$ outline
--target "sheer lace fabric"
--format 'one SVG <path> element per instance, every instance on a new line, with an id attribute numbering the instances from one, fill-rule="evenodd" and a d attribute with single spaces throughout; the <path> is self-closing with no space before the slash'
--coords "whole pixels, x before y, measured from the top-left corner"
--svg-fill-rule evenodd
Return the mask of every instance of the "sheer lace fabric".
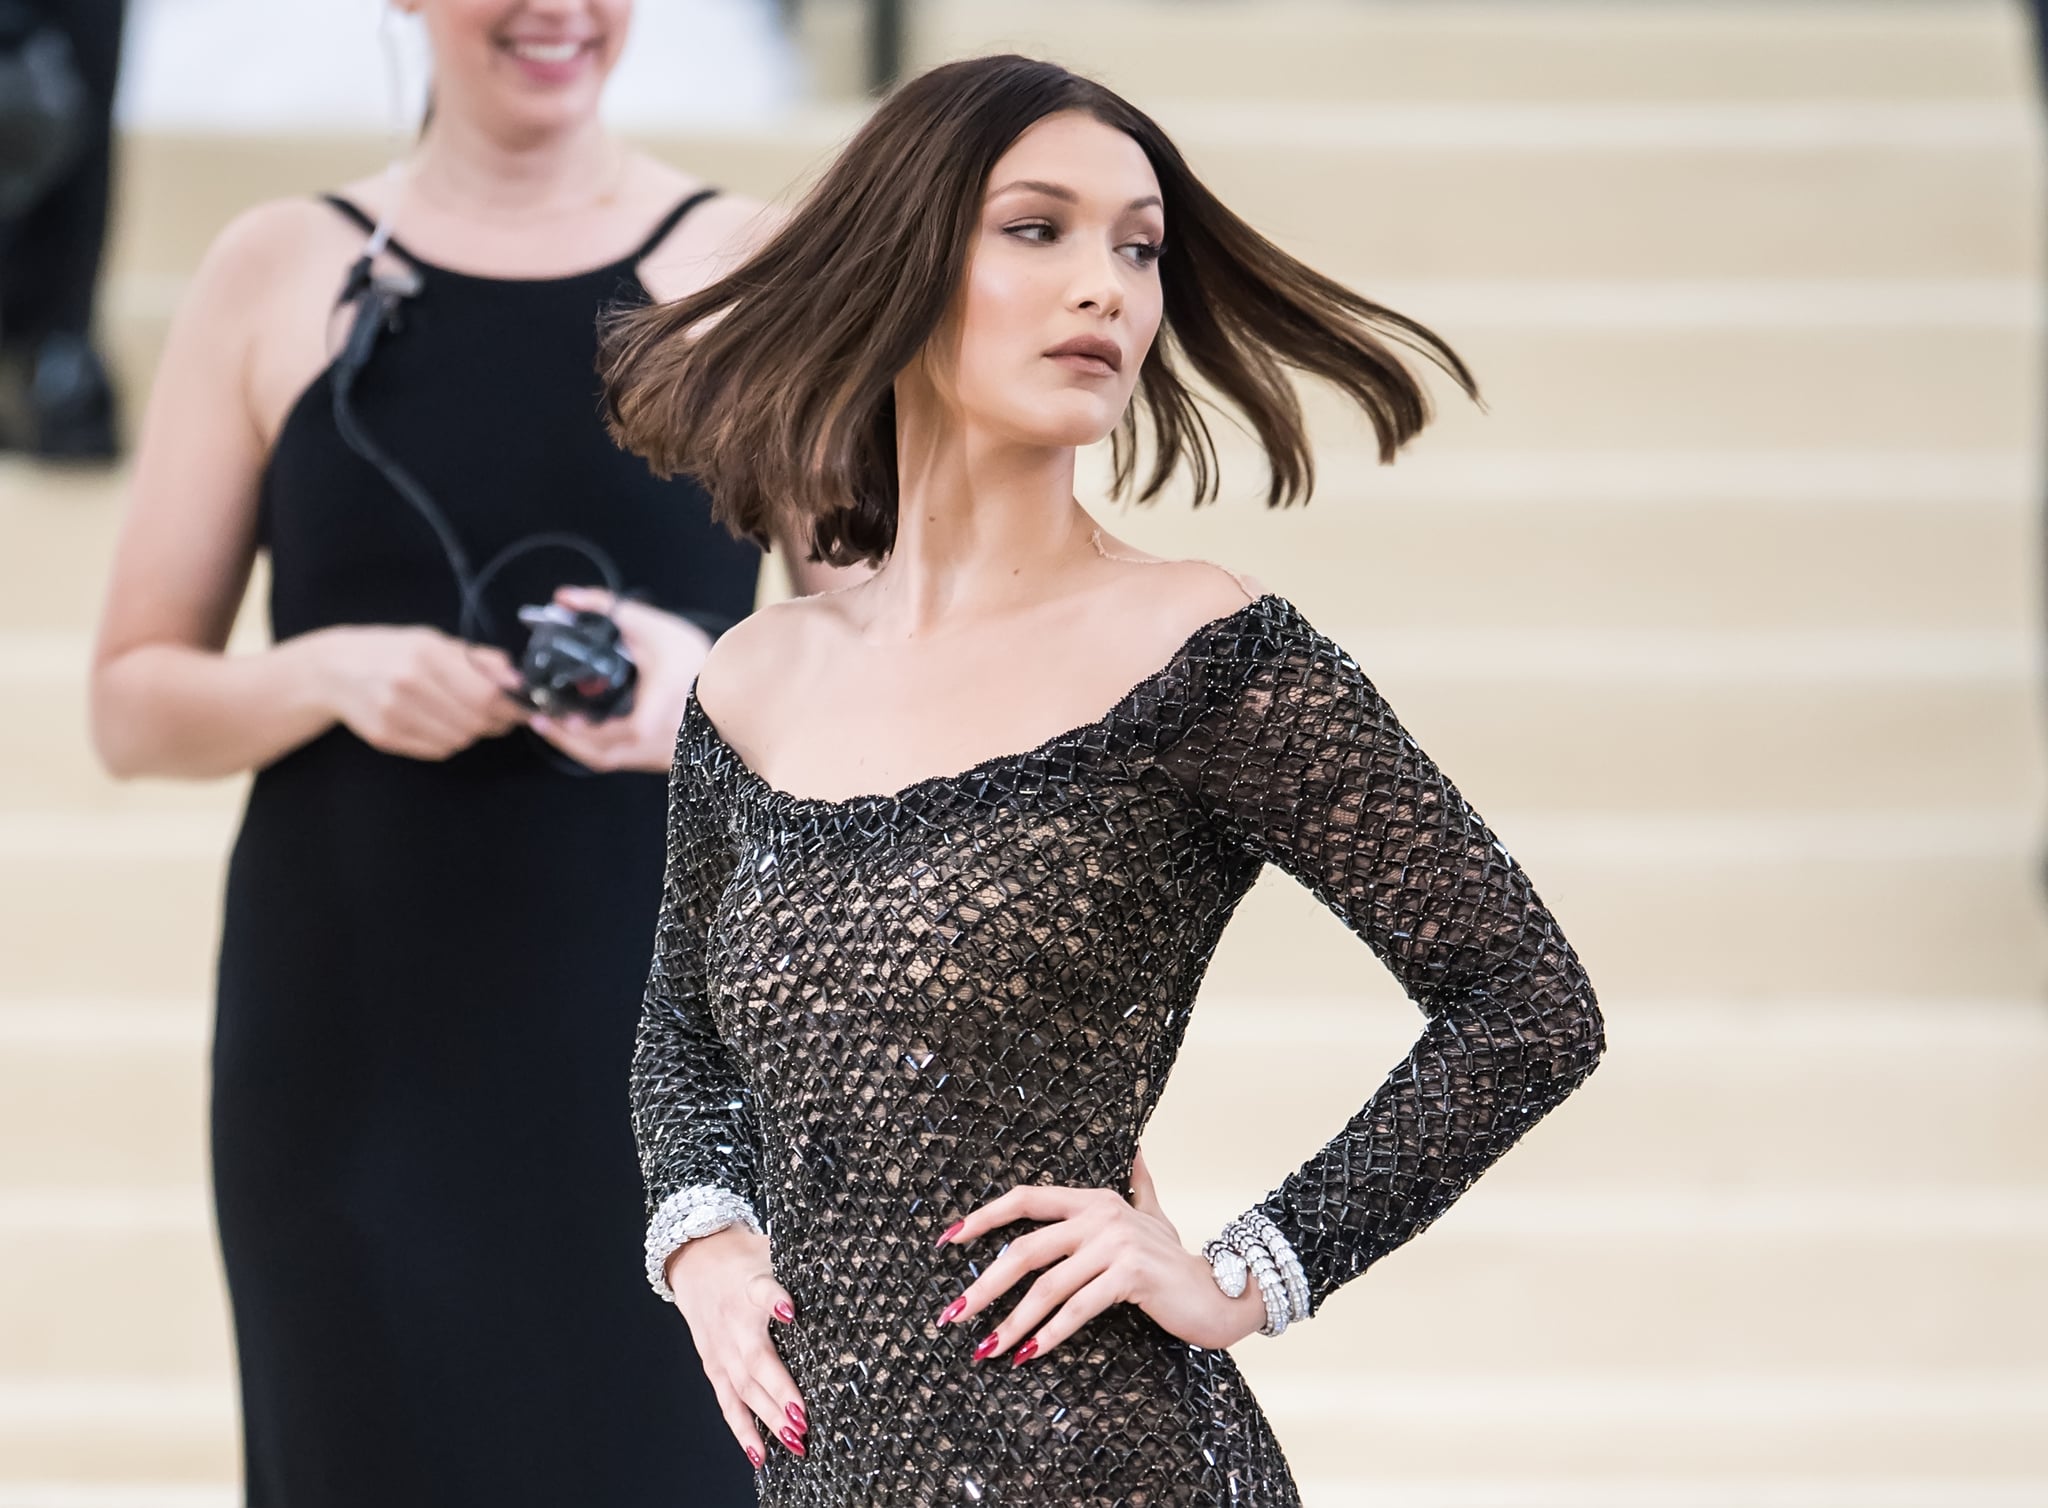
<path id="1" fill-rule="evenodd" d="M 809 1408 L 808 1457 L 773 1453 L 760 1481 L 769 1508 L 950 1504 L 1284 1505 L 1298 1502 L 1282 1453 L 1228 1355 L 1186 1346 L 1129 1306 L 1109 1312 L 1047 1358 L 1018 1367 L 971 1363 L 972 1327 L 938 1330 L 934 1319 L 1002 1242 L 933 1250 L 951 1221 L 1020 1181 L 1121 1189 L 1183 1037 L 1198 986 L 1226 923 L 1265 863 L 1301 880 L 1381 957 L 1427 1017 L 1417 1043 L 1348 1125 L 1262 1203 L 1302 1259 L 1315 1303 L 1427 1225 L 1595 1066 L 1604 1037 L 1585 972 L 1518 866 L 1409 736 L 1353 660 L 1272 595 L 1205 626 L 1103 717 L 1038 746 L 888 794 L 830 801 L 777 792 L 746 767 L 692 700 L 683 725 L 672 789 L 668 880 L 633 1074 L 633 1108 L 651 1210 L 685 1187 L 730 1190 L 767 1219 L 777 1275 L 797 1300 L 799 1323 L 775 1335 Z"/>

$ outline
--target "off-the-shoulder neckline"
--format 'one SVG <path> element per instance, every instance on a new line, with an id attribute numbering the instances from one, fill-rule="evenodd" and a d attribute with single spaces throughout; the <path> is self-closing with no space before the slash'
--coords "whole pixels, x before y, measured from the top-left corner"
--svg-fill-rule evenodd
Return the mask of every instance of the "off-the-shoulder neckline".
<path id="1" fill-rule="evenodd" d="M 766 804 L 786 810 L 823 813 L 900 807 L 923 794 L 976 782 L 1008 766 L 1025 764 L 1063 745 L 1096 732 L 1112 722 L 1153 685 L 1174 673 L 1202 641 L 1266 606 L 1288 607 L 1287 599 L 1266 591 L 1230 612 L 1205 621 L 1193 629 L 1158 668 L 1144 676 L 1097 717 L 1055 733 L 1029 748 L 995 754 L 958 771 L 921 777 L 886 793 L 859 793 L 841 797 L 806 795 L 781 789 L 761 776 L 725 737 L 699 702 L 693 684 L 685 706 L 685 723 L 694 722 L 723 754 L 741 782 Z"/>

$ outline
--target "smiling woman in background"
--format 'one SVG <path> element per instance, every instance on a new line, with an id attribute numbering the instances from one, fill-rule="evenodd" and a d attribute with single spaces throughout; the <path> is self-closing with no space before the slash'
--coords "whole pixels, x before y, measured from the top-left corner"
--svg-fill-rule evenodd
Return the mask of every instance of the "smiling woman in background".
<path id="1" fill-rule="evenodd" d="M 229 226 L 208 254 L 173 331 L 153 395 L 96 662 L 94 704 L 98 748 L 117 773 L 208 777 L 257 770 L 228 881 L 214 1066 L 214 1150 L 219 1222 L 236 1323 L 252 1508 L 586 1508 L 751 1502 L 747 1471 L 727 1444 L 686 1338 L 638 1284 L 639 1189 L 624 1102 L 633 1026 L 661 882 L 663 781 L 686 695 L 715 632 L 752 609 L 760 557 L 715 528 L 697 486 L 657 480 L 604 435 L 595 366 L 598 320 L 616 302 L 683 295 L 713 279 L 766 228 L 764 211 L 628 149 L 599 124 L 599 97 L 626 38 L 631 0 L 406 0 L 425 21 L 435 56 L 434 119 L 402 174 L 351 185 L 341 197 L 261 205 Z M 419 280 L 351 390 L 362 428 L 426 487 L 475 561 L 534 533 L 573 531 L 625 564 L 637 603 L 572 592 L 569 600 L 614 611 L 642 674 L 632 715 L 593 727 L 541 723 L 507 695 L 516 640 L 466 643 L 449 565 L 428 525 L 344 439 L 335 406 L 336 290 L 387 212 L 397 233 L 380 265 Z M 536 550 L 514 561 L 487 596 L 499 625 L 590 567 L 572 554 Z M 274 649 L 232 656 L 222 649 L 258 549 L 271 556 Z"/>

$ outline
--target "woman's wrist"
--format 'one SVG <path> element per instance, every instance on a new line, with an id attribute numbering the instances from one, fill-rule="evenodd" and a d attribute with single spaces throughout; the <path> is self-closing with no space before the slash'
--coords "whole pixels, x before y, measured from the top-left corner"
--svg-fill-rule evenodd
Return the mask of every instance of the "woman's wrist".
<path id="1" fill-rule="evenodd" d="M 764 1258 L 769 1239 L 743 1224 L 734 1224 L 704 1236 L 687 1240 L 670 1254 L 663 1266 L 663 1277 L 671 1292 L 681 1292 L 688 1280 L 686 1263 L 701 1269 L 707 1262 L 715 1264 L 744 1252 L 750 1261 Z"/>
<path id="2" fill-rule="evenodd" d="M 310 631 L 282 642 L 272 651 L 286 663 L 289 681 L 306 707 L 331 721 L 339 721 L 343 714 L 342 688 L 345 680 L 341 665 L 350 629 L 346 626 L 332 626 Z"/>
<path id="3" fill-rule="evenodd" d="M 709 1184 L 684 1186 L 666 1197 L 650 1216 L 644 1239 L 645 1272 L 651 1287 L 664 1300 L 672 1299 L 675 1291 L 667 1279 L 680 1254 L 737 1228 L 760 1238 L 761 1222 L 750 1202 L 728 1189 Z M 730 1250 L 730 1241 L 717 1249 Z"/>
<path id="4" fill-rule="evenodd" d="M 1232 1343 L 1248 1338 L 1260 1332 L 1267 1322 L 1267 1309 L 1255 1283 L 1236 1298 L 1227 1300 L 1231 1306 L 1236 1333 Z"/>
<path id="5" fill-rule="evenodd" d="M 1267 1311 L 1256 1283 L 1247 1283 L 1244 1289 L 1233 1297 L 1216 1282 L 1212 1264 L 1198 1253 L 1194 1253 L 1203 1281 L 1216 1288 L 1230 1315 L 1228 1335 L 1224 1349 L 1260 1332 L 1267 1322 Z"/>
<path id="6" fill-rule="evenodd" d="M 1201 1252 L 1220 1291 L 1235 1303 L 1247 1306 L 1255 1299 L 1263 1314 L 1258 1330 L 1269 1336 L 1282 1335 L 1291 1324 L 1309 1319 L 1314 1301 L 1306 1274 L 1287 1237 L 1263 1210 L 1254 1208 L 1232 1220 Z"/>

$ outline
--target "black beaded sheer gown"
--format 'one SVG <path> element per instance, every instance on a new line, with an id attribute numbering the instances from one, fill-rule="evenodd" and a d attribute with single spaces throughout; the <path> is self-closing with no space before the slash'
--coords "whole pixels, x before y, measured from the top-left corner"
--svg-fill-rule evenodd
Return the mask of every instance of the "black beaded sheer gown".
<path id="1" fill-rule="evenodd" d="M 524 730 L 434 764 L 385 754 L 338 727 L 257 773 L 229 870 L 213 1067 L 213 1141 L 218 1220 L 236 1328 L 250 1508 L 734 1508 L 755 1498 L 685 1331 L 636 1277 L 642 1189 L 622 1100 L 661 891 L 666 784 L 658 774 L 577 776 Z M 655 604 L 717 624 L 751 611 L 760 556 L 711 522 L 707 498 L 693 483 L 661 481 L 610 443 L 599 417 L 597 319 L 613 301 L 643 297 L 635 270 L 648 249 L 570 278 L 479 278 L 419 261 L 422 286 L 359 379 L 355 406 L 370 433 L 429 488 L 477 563 L 536 531 L 572 529 L 601 545 Z M 289 411 L 263 477 L 260 531 L 271 562 L 270 619 L 280 640 L 338 623 L 457 625 L 456 589 L 431 529 L 340 439 L 323 374 Z M 487 597 L 511 648 L 517 608 L 592 570 L 580 557 L 548 551 L 520 558 Z"/>
<path id="2" fill-rule="evenodd" d="M 667 885 L 636 1055 L 632 1098 L 650 1206 L 649 1279 L 697 1211 L 759 1218 L 800 1318 L 774 1334 L 809 1409 L 805 1458 L 772 1449 L 759 1481 L 769 1508 L 940 1505 L 1292 1505 L 1299 1500 L 1281 1451 L 1228 1353 L 1187 1346 L 1130 1306 L 1112 1309 L 1050 1355 L 1017 1368 L 971 1364 L 975 1334 L 934 1323 L 969 1279 L 970 1253 L 933 1246 L 950 1222 L 1019 1182 L 1126 1189 L 1140 1137 L 1175 1059 L 1202 976 L 1227 922 L 1264 864 L 1276 864 L 1308 887 L 1380 955 L 1427 1017 L 1415 1046 L 1342 1131 L 1262 1203 L 1306 1268 L 1313 1304 L 1422 1229 L 1591 1071 L 1604 1045 L 1601 1018 L 1582 967 L 1518 865 L 1405 731 L 1356 664 L 1285 601 L 1269 594 L 1205 626 L 1098 720 L 1039 745 L 885 795 L 821 800 L 772 789 L 746 766 L 692 701 L 671 783 Z"/>

